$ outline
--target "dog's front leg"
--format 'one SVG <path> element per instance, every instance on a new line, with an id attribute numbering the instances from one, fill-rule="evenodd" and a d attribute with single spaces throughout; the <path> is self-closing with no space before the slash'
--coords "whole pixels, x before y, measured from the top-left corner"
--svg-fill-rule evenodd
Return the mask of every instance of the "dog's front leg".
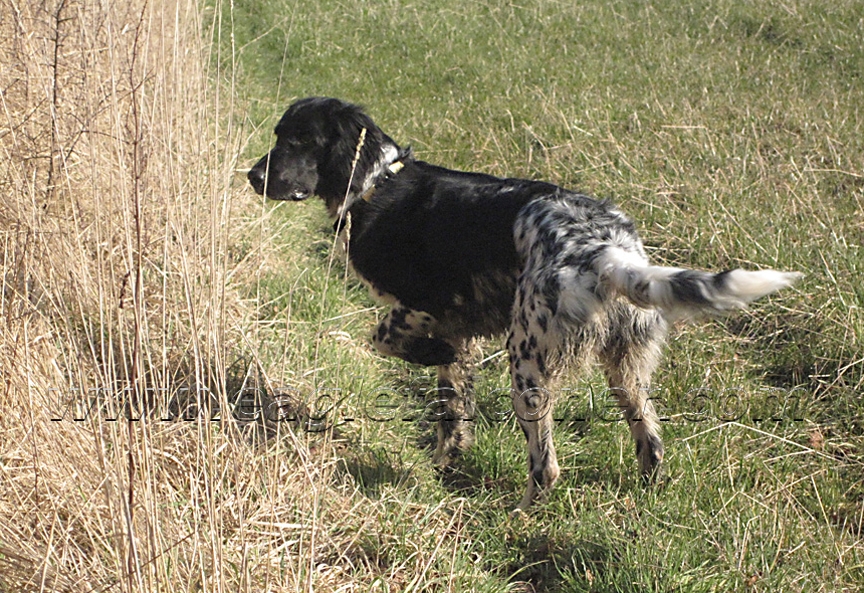
<path id="1" fill-rule="evenodd" d="M 471 389 L 471 366 L 468 360 L 468 342 L 461 340 L 446 340 L 435 336 L 436 320 L 427 313 L 411 309 L 397 304 L 377 326 L 372 337 L 373 346 L 383 354 L 397 357 L 412 363 L 428 366 L 437 366 L 437 387 L 428 408 L 437 424 L 437 446 L 432 461 L 439 467 L 446 467 L 460 452 L 468 447 L 473 441 L 469 423 L 474 410 Z"/>
<path id="2" fill-rule="evenodd" d="M 438 366 L 438 384 L 435 396 L 434 409 L 437 422 L 437 446 L 433 458 L 433 463 L 440 468 L 445 468 L 455 458 L 472 444 L 473 440 L 470 423 L 473 419 L 474 407 L 472 388 L 472 366 L 469 360 L 467 343 L 463 342 L 454 344 L 454 349 L 457 353 L 457 360 L 450 364 Z"/>
<path id="3" fill-rule="evenodd" d="M 449 365 L 456 361 L 456 350 L 453 345 L 442 339 L 430 336 L 434 331 L 435 319 L 427 313 L 411 309 L 397 304 L 377 326 L 372 337 L 373 346 L 383 354 L 400 358 L 408 362 L 428 366 L 436 366 Z"/>

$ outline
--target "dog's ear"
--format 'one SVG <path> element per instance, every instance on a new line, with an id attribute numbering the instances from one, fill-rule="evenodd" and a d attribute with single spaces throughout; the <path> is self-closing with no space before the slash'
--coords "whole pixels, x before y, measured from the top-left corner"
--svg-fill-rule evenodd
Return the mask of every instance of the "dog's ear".
<path id="1" fill-rule="evenodd" d="M 358 171 L 365 171 L 367 167 L 372 166 L 380 153 L 384 135 L 368 115 L 357 105 L 341 102 L 341 108 L 326 121 L 331 127 L 329 134 L 331 144 L 328 147 L 330 165 L 340 168 L 350 167 L 356 155 L 362 134 L 363 144 L 360 150 L 360 157 L 357 165 Z"/>
<path id="2" fill-rule="evenodd" d="M 343 107 L 338 115 L 331 120 L 335 126 L 334 134 L 343 139 L 348 140 L 353 140 L 355 143 L 354 147 L 356 152 L 356 144 L 359 140 L 360 134 L 364 128 L 366 131 L 364 145 L 368 142 L 375 153 L 379 150 L 382 138 L 382 133 L 369 116 L 364 112 L 362 107 L 353 104 L 343 103 Z"/>

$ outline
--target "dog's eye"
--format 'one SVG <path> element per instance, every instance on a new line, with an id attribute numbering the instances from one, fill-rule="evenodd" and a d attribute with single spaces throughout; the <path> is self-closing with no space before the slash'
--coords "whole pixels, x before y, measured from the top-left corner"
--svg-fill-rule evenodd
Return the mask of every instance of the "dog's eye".
<path id="1" fill-rule="evenodd" d="M 277 139 L 277 144 L 285 147 L 292 148 L 301 148 L 308 145 L 309 142 L 299 137 L 281 137 Z"/>

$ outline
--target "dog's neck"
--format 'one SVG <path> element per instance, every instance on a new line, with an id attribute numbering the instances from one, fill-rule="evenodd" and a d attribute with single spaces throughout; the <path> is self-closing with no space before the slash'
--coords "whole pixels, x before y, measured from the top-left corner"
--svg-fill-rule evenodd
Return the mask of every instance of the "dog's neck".
<path id="1" fill-rule="evenodd" d="M 381 147 L 378 157 L 372 166 L 366 171 L 355 171 L 355 175 L 363 175 L 363 182 L 358 191 L 349 191 L 345 199 L 332 214 L 340 228 L 346 214 L 353 204 L 374 192 L 375 185 L 383 178 L 394 173 L 394 164 L 410 157 L 410 148 L 404 150 L 388 139 Z"/>
<path id="2" fill-rule="evenodd" d="M 374 186 L 377 181 L 383 176 L 387 175 L 392 164 L 399 160 L 403 153 L 398 146 L 393 143 L 386 143 L 381 147 L 380 156 L 373 166 L 366 174 L 360 194 L 361 196 Z"/>

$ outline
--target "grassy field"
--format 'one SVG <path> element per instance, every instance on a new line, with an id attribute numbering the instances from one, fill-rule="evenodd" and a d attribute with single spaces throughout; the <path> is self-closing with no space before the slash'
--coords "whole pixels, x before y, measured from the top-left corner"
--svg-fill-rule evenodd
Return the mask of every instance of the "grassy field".
<path id="1" fill-rule="evenodd" d="M 106 7 L 90 0 L 0 1 L 0 238 L 4 245 L 0 325 L 0 591 L 474 591 L 481 592 L 636 591 L 860 591 L 864 586 L 864 269 L 864 2 L 712 2 L 694 8 L 671 2 L 529 0 L 518 4 L 456 2 L 239 0 L 230 4 L 159 0 Z M 655 387 L 664 420 L 668 477 L 662 488 L 641 487 L 627 427 L 610 412 L 601 377 L 591 371 L 562 377 L 555 438 L 563 475 L 550 499 L 526 516 L 508 517 L 525 486 L 524 440 L 509 411 L 506 361 L 496 340 L 480 343 L 484 362 L 476 378 L 476 443 L 449 475 L 438 475 L 429 464 L 434 428 L 425 397 L 434 386 L 433 372 L 375 355 L 366 336 L 385 310 L 373 303 L 333 250 L 332 230 L 320 202 L 266 204 L 247 187 L 242 173 L 270 146 L 272 126 L 292 99 L 317 93 L 362 103 L 386 132 L 433 163 L 495 174 L 544 179 L 613 200 L 634 217 L 654 261 L 698 268 L 767 267 L 805 272 L 803 283 L 726 319 L 675 327 Z"/>

